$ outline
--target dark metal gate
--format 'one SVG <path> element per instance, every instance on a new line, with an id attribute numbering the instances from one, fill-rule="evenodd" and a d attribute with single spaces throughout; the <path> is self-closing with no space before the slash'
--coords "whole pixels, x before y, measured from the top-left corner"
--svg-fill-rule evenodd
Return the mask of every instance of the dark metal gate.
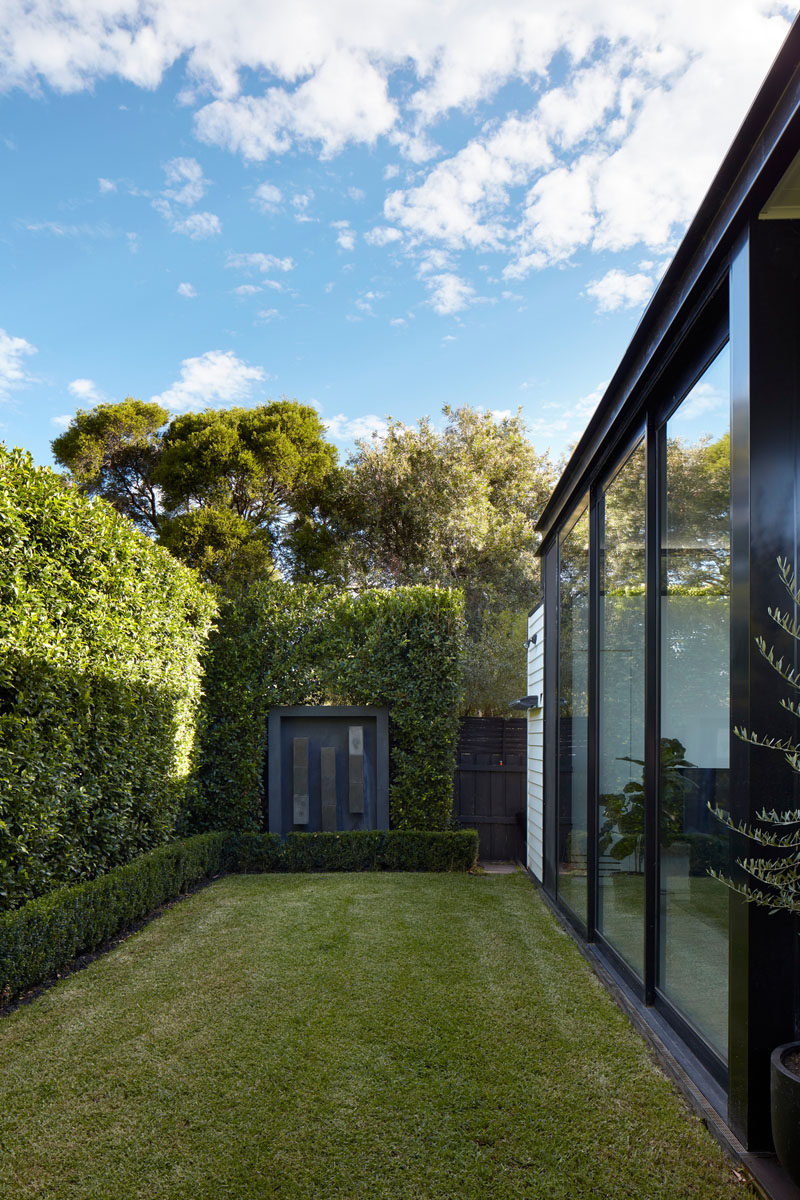
<path id="1" fill-rule="evenodd" d="M 526 764 L 527 722 L 523 719 L 481 718 L 463 718 L 461 723 L 454 780 L 454 814 L 462 826 L 478 830 L 480 840 L 479 857 L 486 860 L 525 860 Z"/>

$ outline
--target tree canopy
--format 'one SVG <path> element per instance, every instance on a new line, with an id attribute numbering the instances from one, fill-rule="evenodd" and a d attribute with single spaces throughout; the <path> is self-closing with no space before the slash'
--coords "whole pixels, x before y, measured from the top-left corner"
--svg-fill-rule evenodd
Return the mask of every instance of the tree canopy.
<path id="1" fill-rule="evenodd" d="M 87 412 L 79 409 L 66 431 L 52 442 L 52 449 L 56 461 L 69 469 L 72 480 L 82 493 L 101 496 L 146 532 L 159 534 L 161 510 L 154 474 L 161 455 L 161 429 L 169 419 L 168 411 L 155 403 L 145 403 L 129 397 L 117 404 L 104 403 Z"/>
<path id="2" fill-rule="evenodd" d="M 279 574 L 292 581 L 330 584 L 351 591 L 419 584 L 458 588 L 464 592 L 468 635 L 466 671 L 468 712 L 504 712 L 511 700 L 525 693 L 525 615 L 540 599 L 535 523 L 555 481 L 555 470 L 547 455 L 538 454 L 527 438 L 521 413 L 499 417 L 470 407 L 444 408 L 441 426 L 425 417 L 412 427 L 390 418 L 385 436 L 358 442 L 346 465 L 341 467 L 314 410 L 285 399 L 250 409 L 209 410 L 170 417 L 164 408 L 129 398 L 117 405 L 105 404 L 77 414 L 67 431 L 53 442 L 54 455 L 81 491 L 104 498 L 209 580 L 230 587 Z"/>
<path id="3" fill-rule="evenodd" d="M 53 442 L 53 455 L 69 472 L 74 485 L 85 494 L 101 496 L 211 581 L 236 583 L 273 574 L 281 554 L 282 537 L 301 499 L 311 488 L 320 487 L 337 462 L 336 449 L 323 438 L 324 430 L 314 409 L 286 399 L 247 409 L 209 410 L 172 417 L 162 407 L 129 398 L 118 404 L 102 404 L 87 412 L 79 410 L 67 431 Z"/>
<path id="4" fill-rule="evenodd" d="M 465 406 L 443 409 L 444 425 L 439 429 L 426 417 L 412 427 L 391 419 L 384 438 L 359 441 L 345 469 L 329 479 L 326 491 L 317 493 L 290 533 L 293 572 L 297 578 L 326 580 L 355 587 L 432 584 L 464 590 L 468 634 L 467 705 L 470 711 L 503 712 L 510 701 L 525 693 L 525 614 L 540 600 L 540 589 L 534 525 L 555 481 L 555 471 L 547 455 L 539 455 L 528 440 L 521 414 L 500 417 Z"/>

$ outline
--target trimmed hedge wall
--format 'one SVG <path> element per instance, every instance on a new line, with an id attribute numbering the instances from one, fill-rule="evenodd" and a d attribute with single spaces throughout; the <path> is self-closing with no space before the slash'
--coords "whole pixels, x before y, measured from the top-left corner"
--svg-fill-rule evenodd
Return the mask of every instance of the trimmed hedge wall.
<path id="1" fill-rule="evenodd" d="M 277 835 L 221 832 L 208 833 L 162 846 L 94 880 L 61 889 L 27 903 L 17 911 L 0 913 L 0 1008 L 59 971 L 79 954 L 90 952 L 198 882 L 228 872 L 400 870 L 467 871 L 476 863 L 479 836 L 472 830 L 455 832 L 379 831 L 353 831 L 338 833 L 292 833 L 284 844 Z"/>
<path id="2" fill-rule="evenodd" d="M 256 831 L 265 825 L 263 806 L 268 711 L 274 706 L 330 704 L 387 707 L 390 715 L 390 822 L 393 828 L 445 830 L 452 812 L 452 784 L 461 689 L 463 601 L 460 593 L 436 588 L 414 587 L 341 595 L 328 588 L 265 583 L 253 586 L 245 596 L 223 604 L 217 632 L 212 637 L 204 687 L 205 697 L 200 759 L 200 795 L 191 817 L 192 830 L 224 828 Z"/>
<path id="3" fill-rule="evenodd" d="M 29 455 L 0 446 L 0 909 L 12 907 L 63 884 L 95 876 L 173 837 L 185 806 L 193 765 L 201 667 L 199 659 L 215 609 L 214 601 L 195 576 L 101 501 L 89 502 L 50 471 L 35 468 Z"/>

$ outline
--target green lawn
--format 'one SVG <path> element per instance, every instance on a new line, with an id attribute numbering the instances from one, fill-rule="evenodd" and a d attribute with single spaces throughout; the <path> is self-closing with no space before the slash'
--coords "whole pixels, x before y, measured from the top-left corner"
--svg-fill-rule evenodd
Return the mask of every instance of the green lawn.
<path id="1" fill-rule="evenodd" d="M 540 1197 L 544 1200 L 720 1198 L 748 1194 L 707 1132 L 679 1099 L 524 877 L 398 874 L 230 876 L 176 906 L 107 955 L 0 1022 L 0 1195 L 6 1200 L 45 1196 L 46 1200 L 247 1200 L 264 1197 L 364 1200 Z"/>

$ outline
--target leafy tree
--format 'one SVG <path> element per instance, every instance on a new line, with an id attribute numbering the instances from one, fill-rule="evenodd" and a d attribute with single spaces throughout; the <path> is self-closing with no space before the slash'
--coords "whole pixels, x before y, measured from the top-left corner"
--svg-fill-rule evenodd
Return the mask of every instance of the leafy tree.
<path id="1" fill-rule="evenodd" d="M 715 441 L 705 436 L 692 443 L 676 437 L 667 439 L 667 481 L 666 530 L 668 553 L 668 588 L 688 587 L 729 595 L 730 583 L 730 437 L 727 433 Z"/>
<path id="2" fill-rule="evenodd" d="M 52 449 L 56 461 L 69 469 L 73 481 L 79 490 L 90 496 L 101 496 L 148 533 L 159 534 L 162 515 L 154 476 L 162 451 L 160 431 L 170 417 L 167 410 L 154 403 L 147 403 L 128 397 L 119 404 L 101 404 L 89 411 L 79 410 L 66 431 L 52 442 Z"/>
<path id="3" fill-rule="evenodd" d="M 159 406 L 128 398 L 118 405 L 102 404 L 89 412 L 78 411 L 69 429 L 52 443 L 56 461 L 69 469 L 74 484 L 87 495 L 100 495 L 210 580 L 230 585 L 274 574 L 285 534 L 297 506 L 308 506 L 305 498 L 311 489 L 319 488 L 336 463 L 336 449 L 326 441 L 316 411 L 286 399 L 249 409 L 208 410 L 174 417 L 167 425 L 168 413 Z"/>
<path id="4" fill-rule="evenodd" d="M 460 588 L 465 593 L 467 628 L 468 711 L 501 712 L 525 690 L 524 616 L 540 597 L 534 524 L 552 488 L 555 474 L 547 455 L 538 455 L 528 440 L 520 413 L 496 420 L 492 415 L 464 406 L 458 409 L 444 408 L 445 426 L 438 430 L 427 417 L 413 427 L 391 419 L 383 440 L 359 441 L 346 470 L 328 479 L 323 490 L 307 494 L 308 506 L 294 524 L 289 540 L 292 557 L 291 570 L 296 578 L 326 580 L 355 588 L 425 584 Z M 517 645 L 510 650 L 509 629 L 521 630 Z"/>

